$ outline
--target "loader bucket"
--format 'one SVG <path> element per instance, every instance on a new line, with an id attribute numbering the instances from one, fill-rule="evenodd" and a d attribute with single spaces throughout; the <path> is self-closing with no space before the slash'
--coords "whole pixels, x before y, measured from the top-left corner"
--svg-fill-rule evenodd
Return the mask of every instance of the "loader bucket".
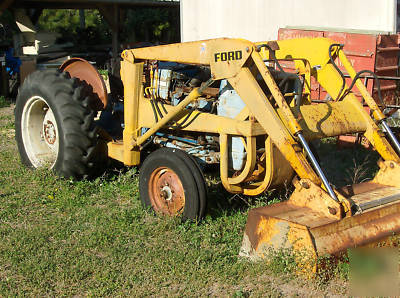
<path id="1" fill-rule="evenodd" d="M 343 203 L 342 207 L 333 203 L 322 189 L 308 181 L 302 181 L 294 183 L 296 188 L 289 200 L 265 207 L 254 209 L 249 212 L 240 255 L 256 259 L 268 257 L 271 252 L 283 249 L 291 249 L 297 257 L 297 263 L 303 262 L 303 268 L 317 270 L 317 258 L 329 255 L 338 255 L 350 248 L 379 245 L 392 244 L 394 236 L 400 232 L 400 187 L 393 186 L 398 179 L 399 167 L 395 162 L 382 162 L 380 171 L 374 181 L 345 187 L 336 193 Z M 305 265 L 304 257 L 312 261 Z M 385 180 L 385 184 L 377 183 Z"/>

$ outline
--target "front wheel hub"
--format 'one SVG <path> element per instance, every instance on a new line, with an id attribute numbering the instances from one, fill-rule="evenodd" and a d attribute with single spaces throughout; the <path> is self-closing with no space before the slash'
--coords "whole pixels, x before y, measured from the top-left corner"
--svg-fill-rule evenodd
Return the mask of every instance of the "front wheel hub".
<path id="1" fill-rule="evenodd" d="M 185 195 L 183 186 L 181 181 L 178 176 L 174 171 L 170 169 L 165 167 L 161 167 L 154 170 L 150 177 L 149 182 L 149 195 L 151 204 L 156 212 L 161 213 L 167 215 L 178 215 L 182 213 L 184 209 L 185 203 Z"/>

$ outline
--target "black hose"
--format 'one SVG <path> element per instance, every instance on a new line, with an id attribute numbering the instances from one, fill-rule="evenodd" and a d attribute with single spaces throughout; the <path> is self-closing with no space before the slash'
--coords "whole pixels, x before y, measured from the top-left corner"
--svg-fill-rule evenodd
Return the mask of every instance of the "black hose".
<path id="1" fill-rule="evenodd" d="M 257 51 L 259 51 L 264 47 L 268 49 L 272 58 L 276 64 L 280 71 L 285 72 L 281 66 L 277 58 L 276 58 L 274 50 L 272 50 L 272 48 L 267 44 L 262 44 L 257 46 Z"/>
<path id="2" fill-rule="evenodd" d="M 280 90 L 287 81 L 289 77 L 287 75 L 279 84 L 279 86 Z"/>
<path id="3" fill-rule="evenodd" d="M 193 112 L 193 110 L 191 110 L 191 112 L 186 115 L 186 116 L 182 122 L 175 125 L 170 125 L 169 128 L 174 129 L 176 129 L 183 128 L 185 124 L 190 117 Z M 203 93 L 205 89 L 212 85 L 214 82 L 215 81 L 211 78 L 210 78 L 199 87 L 198 91 L 201 95 Z"/>
<path id="4" fill-rule="evenodd" d="M 150 99 L 150 101 L 153 112 L 156 124 L 158 122 L 158 118 L 156 110 L 154 106 L 154 103 L 152 99 Z"/>
<path id="5" fill-rule="evenodd" d="M 168 112 L 165 107 L 163 101 L 160 101 L 161 106 L 165 114 L 169 113 Z"/>
<path id="6" fill-rule="evenodd" d="M 341 100 L 350 93 L 356 82 L 360 77 L 361 74 L 366 73 L 367 73 L 374 77 L 374 79 L 376 83 L 378 94 L 378 98 L 382 108 L 385 108 L 385 105 L 383 101 L 380 87 L 380 83 L 379 79 L 375 73 L 369 70 L 360 70 L 355 76 L 350 85 L 343 94 L 340 98 L 339 100 Z"/>
<path id="7" fill-rule="evenodd" d="M 297 74 L 293 73 L 282 72 L 274 70 L 270 70 L 271 74 L 275 80 L 282 80 L 279 84 L 279 88 L 282 88 L 285 83 L 287 83 L 288 80 L 292 80 L 294 83 L 295 95 L 294 97 L 296 106 L 299 111 L 300 104 L 301 106 L 303 88 L 303 84 Z M 287 84 L 285 87 L 286 88 Z"/>
<path id="8" fill-rule="evenodd" d="M 160 109 L 158 104 L 158 100 L 156 99 L 154 99 L 154 104 L 157 111 L 161 119 L 163 118 L 163 115 Z"/>
<path id="9" fill-rule="evenodd" d="M 177 123 L 176 125 L 169 125 L 169 128 L 174 129 L 176 129 L 183 128 L 185 124 L 192 114 L 193 112 L 193 110 L 191 110 L 190 113 L 188 113 L 181 123 Z"/>
<path id="10" fill-rule="evenodd" d="M 336 46 L 337 47 L 342 47 L 345 45 L 341 44 L 331 44 L 329 47 L 329 52 L 328 50 L 330 61 L 334 67 L 338 72 L 340 75 L 342 79 L 342 86 L 337 96 L 336 101 L 340 98 L 343 91 L 345 87 L 345 78 L 343 73 L 340 69 L 335 63 L 331 53 L 332 47 Z"/>
<path id="11" fill-rule="evenodd" d="M 152 143 L 154 139 L 154 135 L 152 135 L 144 144 L 140 146 L 140 150 L 142 150 Z"/>
<path id="12" fill-rule="evenodd" d="M 150 99 L 151 106 L 153 111 L 154 118 L 156 123 L 158 122 L 158 118 L 156 110 L 154 106 L 154 103 L 152 99 Z M 147 142 L 140 146 L 140 148 L 141 150 L 145 148 L 150 144 L 153 142 L 154 136 L 151 136 L 147 141 Z"/>

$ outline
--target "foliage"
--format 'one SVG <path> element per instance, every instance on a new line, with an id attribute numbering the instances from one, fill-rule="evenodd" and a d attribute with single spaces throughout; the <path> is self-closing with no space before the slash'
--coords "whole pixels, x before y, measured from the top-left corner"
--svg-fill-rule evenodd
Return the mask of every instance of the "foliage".
<path id="1" fill-rule="evenodd" d="M 62 42 L 71 41 L 78 45 L 84 44 L 91 45 L 97 45 L 111 42 L 111 32 L 110 28 L 101 14 L 98 10 L 85 10 L 86 27 L 82 29 L 80 25 L 79 10 L 67 9 L 45 9 L 38 21 L 38 27 L 43 30 L 60 33 Z M 177 21 L 178 15 L 170 9 L 162 8 L 137 8 L 124 11 L 125 18 L 121 25 L 120 42 L 140 42 L 144 41 L 161 42 L 178 41 L 179 37 L 179 25 Z"/>
<path id="2" fill-rule="evenodd" d="M 10 46 L 12 43 L 12 36 L 13 32 L 18 32 L 18 29 L 13 19 L 13 17 L 10 11 L 9 10 L 5 10 L 1 15 L 0 13 L 0 43 L 8 43 Z"/>
<path id="3" fill-rule="evenodd" d="M 126 41 L 149 41 L 153 42 L 160 41 L 158 42 L 179 41 L 179 22 L 177 22 L 178 17 L 175 12 L 169 9 L 161 8 L 157 9 L 151 8 L 139 8 L 137 9 L 127 11 L 126 20 L 124 24 L 123 37 Z"/>
<path id="4" fill-rule="evenodd" d="M 109 43 L 111 40 L 111 35 L 110 30 L 104 19 L 98 10 L 85 10 L 85 16 L 86 28 L 80 28 L 80 23 L 79 10 L 67 9 L 61 9 L 57 10 L 51 9 L 45 9 L 39 19 L 38 24 L 39 29 L 51 32 L 56 32 L 61 34 L 60 42 L 66 42 L 71 41 L 78 45 L 82 44 L 95 45 L 105 43 Z"/>
<path id="5" fill-rule="evenodd" d="M 108 70 L 100 69 L 98 69 L 98 70 L 100 74 L 101 75 L 102 75 L 104 80 L 108 80 L 109 76 Z"/>
<path id="6" fill-rule="evenodd" d="M 6 99 L 4 96 L 0 96 L 0 108 L 6 107 L 10 106 L 10 102 L 7 100 Z"/>

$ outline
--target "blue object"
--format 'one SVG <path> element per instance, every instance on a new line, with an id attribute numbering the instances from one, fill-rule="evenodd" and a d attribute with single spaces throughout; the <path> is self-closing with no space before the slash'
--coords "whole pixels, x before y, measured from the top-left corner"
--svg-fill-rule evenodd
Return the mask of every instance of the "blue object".
<path id="1" fill-rule="evenodd" d="M 227 80 L 222 80 L 220 86 L 219 94 L 220 93 L 218 106 L 217 107 L 217 113 L 218 115 L 234 119 L 242 110 L 246 106 L 245 104 L 237 93 L 232 87 Z M 245 147 L 242 141 L 242 137 L 232 137 L 228 147 L 229 152 L 230 156 L 229 163 L 229 167 L 235 170 L 240 170 L 244 167 L 246 159 L 246 155 Z"/>
<path id="2" fill-rule="evenodd" d="M 18 58 L 13 56 L 13 48 L 10 48 L 5 52 L 6 70 L 10 75 L 12 75 L 16 73 L 20 73 L 21 60 Z"/>

